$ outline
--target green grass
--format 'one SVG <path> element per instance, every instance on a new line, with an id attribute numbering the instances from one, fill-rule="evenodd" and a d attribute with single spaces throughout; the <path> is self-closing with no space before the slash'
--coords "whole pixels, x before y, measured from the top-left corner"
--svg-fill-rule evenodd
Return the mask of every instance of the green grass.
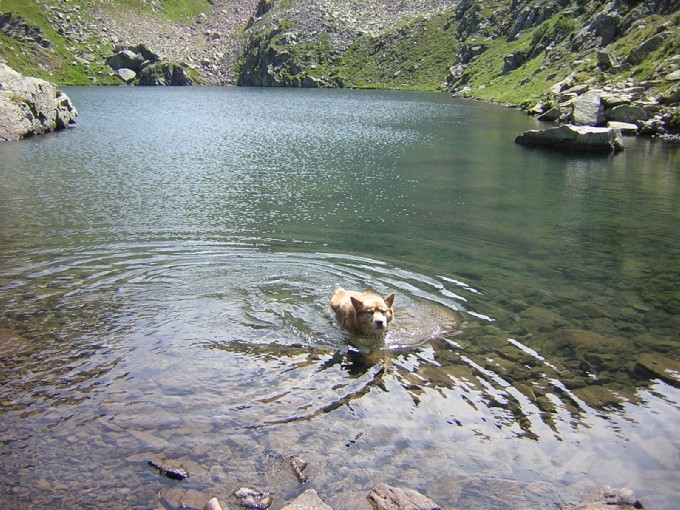
<path id="1" fill-rule="evenodd" d="M 446 79 L 449 68 L 458 49 L 458 43 L 453 32 L 448 25 L 449 12 L 436 14 L 430 18 L 420 17 L 405 21 L 390 33 L 375 37 L 368 37 L 359 39 L 349 47 L 336 71 L 338 76 L 347 87 L 362 88 L 382 88 L 420 90 L 438 90 Z"/>
<path id="2" fill-rule="evenodd" d="M 107 8 L 112 11 L 132 10 L 137 13 L 169 20 L 182 23 L 190 22 L 197 18 L 200 14 L 211 15 L 211 6 L 208 0 L 157 0 L 161 7 L 161 10 L 155 10 L 152 3 L 148 3 L 141 0 L 119 0 L 115 2 L 107 2 Z"/>

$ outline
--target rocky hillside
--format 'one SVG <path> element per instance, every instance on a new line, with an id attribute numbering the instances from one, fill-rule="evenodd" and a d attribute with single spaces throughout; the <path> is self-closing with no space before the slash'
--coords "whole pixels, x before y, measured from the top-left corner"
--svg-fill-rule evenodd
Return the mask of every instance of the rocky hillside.
<path id="1" fill-rule="evenodd" d="M 564 104 L 589 90 L 619 97 L 601 105 L 606 110 L 620 105 L 621 98 L 645 110 L 645 116 L 674 130 L 680 123 L 677 107 L 680 90 L 680 3 L 676 0 L 461 0 L 183 0 L 1 0 L 0 9 L 0 57 L 18 71 L 64 84 L 137 82 L 123 77 L 106 62 L 119 49 L 144 46 L 167 64 L 186 69 L 186 83 L 227 84 L 258 86 L 351 87 L 447 90 L 458 95 L 519 105 L 558 118 L 565 118 Z"/>

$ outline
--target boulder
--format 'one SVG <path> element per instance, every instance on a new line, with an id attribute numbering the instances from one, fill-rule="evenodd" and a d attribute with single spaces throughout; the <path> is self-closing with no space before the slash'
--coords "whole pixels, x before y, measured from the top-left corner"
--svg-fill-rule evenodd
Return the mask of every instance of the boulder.
<path id="1" fill-rule="evenodd" d="M 77 112 L 67 95 L 63 93 L 53 84 L 41 79 L 30 77 L 25 77 L 4 64 L 0 62 L 0 141 L 17 140 L 33 135 L 64 129 L 75 124 Z"/>
<path id="2" fill-rule="evenodd" d="M 128 83 L 132 82 L 136 77 L 137 76 L 136 72 L 130 69 L 126 68 L 121 68 L 116 71 L 116 73 L 123 82 Z"/>
<path id="3" fill-rule="evenodd" d="M 612 68 L 614 68 L 619 65 L 618 61 L 611 51 L 605 49 L 601 49 L 597 51 L 597 64 L 601 69 L 606 70 Z"/>
<path id="4" fill-rule="evenodd" d="M 579 125 L 596 126 L 600 125 L 605 121 L 604 104 L 598 94 L 592 90 L 576 98 L 573 104 L 573 108 L 571 116 L 571 121 L 575 124 Z"/>
<path id="5" fill-rule="evenodd" d="M 140 54 L 127 49 L 118 52 L 107 59 L 106 63 L 114 70 L 127 69 L 135 71 L 139 71 L 146 59 Z"/>
<path id="6" fill-rule="evenodd" d="M 530 130 L 517 137 L 514 142 L 522 145 L 537 146 L 546 146 L 565 150 L 599 152 L 617 152 L 623 149 L 623 139 L 620 131 L 604 127 L 597 127 L 566 125 L 556 127 L 543 130 Z"/>
<path id="7" fill-rule="evenodd" d="M 556 121 L 561 117 L 562 113 L 560 106 L 554 106 L 543 113 L 537 117 L 537 120 L 542 121 Z"/>
<path id="8" fill-rule="evenodd" d="M 637 135 L 638 131 L 638 127 L 635 123 L 631 123 L 616 121 L 611 121 L 607 123 L 607 127 L 613 129 L 619 130 L 624 135 Z"/>
<path id="9" fill-rule="evenodd" d="M 441 510 L 441 507 L 425 496 L 414 490 L 391 486 L 383 483 L 373 488 L 368 497 L 369 501 L 376 510 Z"/>
<path id="10" fill-rule="evenodd" d="M 631 489 L 625 488 L 613 488 L 609 486 L 603 486 L 593 491 L 578 504 L 565 507 L 565 510 L 630 510 L 643 508 L 643 506 L 637 499 Z"/>
<path id="11" fill-rule="evenodd" d="M 281 510 L 333 510 L 330 506 L 323 502 L 314 489 L 308 489 L 299 496 L 293 501 L 282 508 Z"/>
<path id="12" fill-rule="evenodd" d="M 506 74 L 518 68 L 523 64 L 526 59 L 526 54 L 522 51 L 516 51 L 505 56 L 504 60 L 504 64 L 501 73 L 502 75 Z"/>
<path id="13" fill-rule="evenodd" d="M 626 60 L 626 62 L 632 65 L 636 65 L 643 61 L 648 55 L 660 47 L 671 34 L 670 32 L 661 32 L 644 41 L 644 42 L 630 52 Z"/>
<path id="14" fill-rule="evenodd" d="M 185 68 L 177 64 L 169 62 L 160 62 L 146 66 L 140 71 L 138 85 L 155 85 L 184 86 L 192 85 L 196 82 L 188 76 Z"/>
<path id="15" fill-rule="evenodd" d="M 641 121 L 647 120 L 649 117 L 646 111 L 642 108 L 638 106 L 626 104 L 623 104 L 606 110 L 605 115 L 608 121 L 609 120 L 630 123 L 638 123 Z"/>

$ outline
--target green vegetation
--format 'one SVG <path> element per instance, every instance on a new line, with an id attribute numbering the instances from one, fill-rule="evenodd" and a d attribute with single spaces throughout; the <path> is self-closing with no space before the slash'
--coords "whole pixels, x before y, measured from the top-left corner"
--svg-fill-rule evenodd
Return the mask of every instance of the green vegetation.
<path id="1" fill-rule="evenodd" d="M 159 0 L 156 2 L 147 2 L 143 0 L 119 0 L 116 2 L 107 2 L 109 10 L 132 10 L 137 13 L 169 20 L 182 23 L 191 21 L 201 14 L 211 15 L 211 6 L 209 0 Z M 160 5 L 161 9 L 154 8 L 156 5 Z"/>
<path id="2" fill-rule="evenodd" d="M 377 37 L 360 39 L 350 46 L 344 55 L 336 73 L 345 86 L 359 88 L 382 88 L 399 89 L 438 90 L 447 77 L 448 69 L 458 51 L 459 46 L 449 22 L 449 13 L 439 13 L 429 18 L 418 17 L 404 22 L 392 31 Z"/>

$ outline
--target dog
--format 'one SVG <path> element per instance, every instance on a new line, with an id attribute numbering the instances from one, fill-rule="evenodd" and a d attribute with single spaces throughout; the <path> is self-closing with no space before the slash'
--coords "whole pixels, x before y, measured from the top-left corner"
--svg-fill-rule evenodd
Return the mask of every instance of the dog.
<path id="1" fill-rule="evenodd" d="M 362 292 L 348 291 L 339 287 L 331 298 L 330 307 L 334 313 L 337 321 L 342 328 L 355 335 L 370 336 L 381 336 L 387 332 L 390 322 L 394 319 L 393 305 L 395 297 L 394 292 L 384 298 L 372 292 Z"/>

